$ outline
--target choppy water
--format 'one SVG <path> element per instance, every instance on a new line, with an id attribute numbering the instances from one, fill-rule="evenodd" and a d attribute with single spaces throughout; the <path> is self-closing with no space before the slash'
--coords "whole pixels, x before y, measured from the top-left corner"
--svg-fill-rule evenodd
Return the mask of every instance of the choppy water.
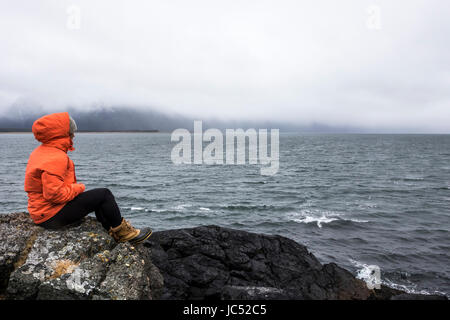
<path id="1" fill-rule="evenodd" d="M 256 232 L 284 235 L 306 245 L 323 262 L 335 262 L 363 278 L 368 265 L 379 265 L 384 283 L 414 292 L 450 294 L 450 135 L 318 135 L 280 134 L 280 170 L 275 176 L 261 176 L 258 165 L 173 165 L 170 158 L 171 149 L 170 134 L 120 133 L 85 134 L 77 134 L 75 141 L 76 152 L 69 154 L 75 163 L 78 180 L 86 184 L 87 188 L 108 187 L 113 191 L 124 215 L 138 226 L 148 225 L 157 230 L 213 224 Z M 28 155 L 38 144 L 31 134 L 0 134 L 0 212 L 7 213 L 26 209 L 26 195 L 23 191 L 23 179 Z"/>

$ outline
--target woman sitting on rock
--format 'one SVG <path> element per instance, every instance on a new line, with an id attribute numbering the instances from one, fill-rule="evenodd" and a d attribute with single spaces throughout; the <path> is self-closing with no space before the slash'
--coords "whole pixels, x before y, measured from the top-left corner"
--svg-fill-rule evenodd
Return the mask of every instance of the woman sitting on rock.
<path id="1" fill-rule="evenodd" d="M 67 112 L 45 115 L 35 121 L 32 128 L 35 137 L 41 144 L 30 154 L 25 175 L 25 190 L 28 194 L 28 210 L 32 219 L 38 225 L 48 229 L 56 229 L 76 222 L 91 212 L 95 212 L 96 218 L 117 242 L 129 242 L 135 244 L 145 241 L 152 233 L 151 229 L 145 228 L 141 230 L 133 228 L 128 221 L 122 218 L 119 208 L 111 191 L 106 188 L 97 188 L 85 192 L 85 184 L 77 183 L 73 161 L 67 156 L 67 151 L 74 151 L 73 144 L 74 133 L 77 129 L 76 123 Z"/>

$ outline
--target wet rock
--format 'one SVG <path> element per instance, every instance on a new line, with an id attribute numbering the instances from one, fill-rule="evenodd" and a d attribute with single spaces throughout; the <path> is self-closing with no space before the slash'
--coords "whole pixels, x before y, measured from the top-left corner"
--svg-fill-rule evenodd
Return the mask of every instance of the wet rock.
<path id="1" fill-rule="evenodd" d="M 284 237 L 258 234 L 214 226 L 202 226 L 200 227 L 156 232 L 145 244 L 151 251 L 151 259 L 161 272 L 164 278 L 164 286 L 161 299 L 317 299 L 377 299 L 405 298 L 416 299 L 421 295 L 409 295 L 404 292 L 382 286 L 381 290 L 369 290 L 363 281 L 355 278 L 350 272 L 333 263 L 322 265 L 304 246 Z"/>
<path id="2" fill-rule="evenodd" d="M 333 264 L 322 265 L 305 247 L 292 240 L 279 236 L 269 236 L 213 226 L 207 226 L 188 229 L 172 230 L 157 232 L 144 244 L 151 249 L 153 263 L 162 271 L 165 281 L 162 299 L 308 299 L 367 299 L 371 294 L 364 282 L 355 278 L 351 273 Z"/>
<path id="3" fill-rule="evenodd" d="M 141 246 L 134 247 L 127 243 L 123 244 L 116 244 L 108 234 L 94 218 L 87 217 L 77 224 L 55 231 L 50 231 L 34 225 L 27 213 L 15 213 L 0 216 L 0 268 L 2 272 L 2 281 L 0 289 L 9 299 L 148 299 L 157 298 L 163 284 L 162 277 L 158 269 L 153 266 L 150 259 L 148 250 Z"/>
<path id="4" fill-rule="evenodd" d="M 433 295 L 417 294 L 409 293 L 383 285 L 381 285 L 381 288 L 377 290 L 374 290 L 369 299 L 374 300 L 448 300 L 447 296 L 432 294 Z"/>

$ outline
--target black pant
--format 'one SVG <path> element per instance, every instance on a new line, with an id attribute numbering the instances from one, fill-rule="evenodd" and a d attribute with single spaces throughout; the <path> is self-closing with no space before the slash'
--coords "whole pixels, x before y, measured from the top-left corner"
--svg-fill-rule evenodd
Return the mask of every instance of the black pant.
<path id="1" fill-rule="evenodd" d="M 96 218 L 107 231 L 112 227 L 116 227 L 120 225 L 122 221 L 121 213 L 113 195 L 109 189 L 105 188 L 96 188 L 82 193 L 69 202 L 54 216 L 39 225 L 48 229 L 56 229 L 73 223 L 78 221 L 90 213 L 95 211 Z"/>

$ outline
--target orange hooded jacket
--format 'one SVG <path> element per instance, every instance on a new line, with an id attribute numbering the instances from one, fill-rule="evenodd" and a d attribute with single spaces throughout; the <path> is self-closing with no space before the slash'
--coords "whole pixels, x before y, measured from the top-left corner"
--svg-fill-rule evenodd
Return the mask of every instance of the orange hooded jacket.
<path id="1" fill-rule="evenodd" d="M 66 203 L 70 201 L 85 190 L 84 184 L 77 183 L 75 173 L 75 169 L 73 161 L 67 155 L 67 150 L 74 151 L 73 142 L 69 135 L 70 125 L 69 115 L 66 111 L 62 113 L 56 113 L 44 116 L 35 121 L 32 127 L 32 131 L 36 139 L 42 144 L 35 149 L 31 154 L 29 158 L 26 170 L 24 188 L 28 195 L 28 210 L 32 219 L 37 224 L 41 223 L 51 218 L 63 208 Z"/>

